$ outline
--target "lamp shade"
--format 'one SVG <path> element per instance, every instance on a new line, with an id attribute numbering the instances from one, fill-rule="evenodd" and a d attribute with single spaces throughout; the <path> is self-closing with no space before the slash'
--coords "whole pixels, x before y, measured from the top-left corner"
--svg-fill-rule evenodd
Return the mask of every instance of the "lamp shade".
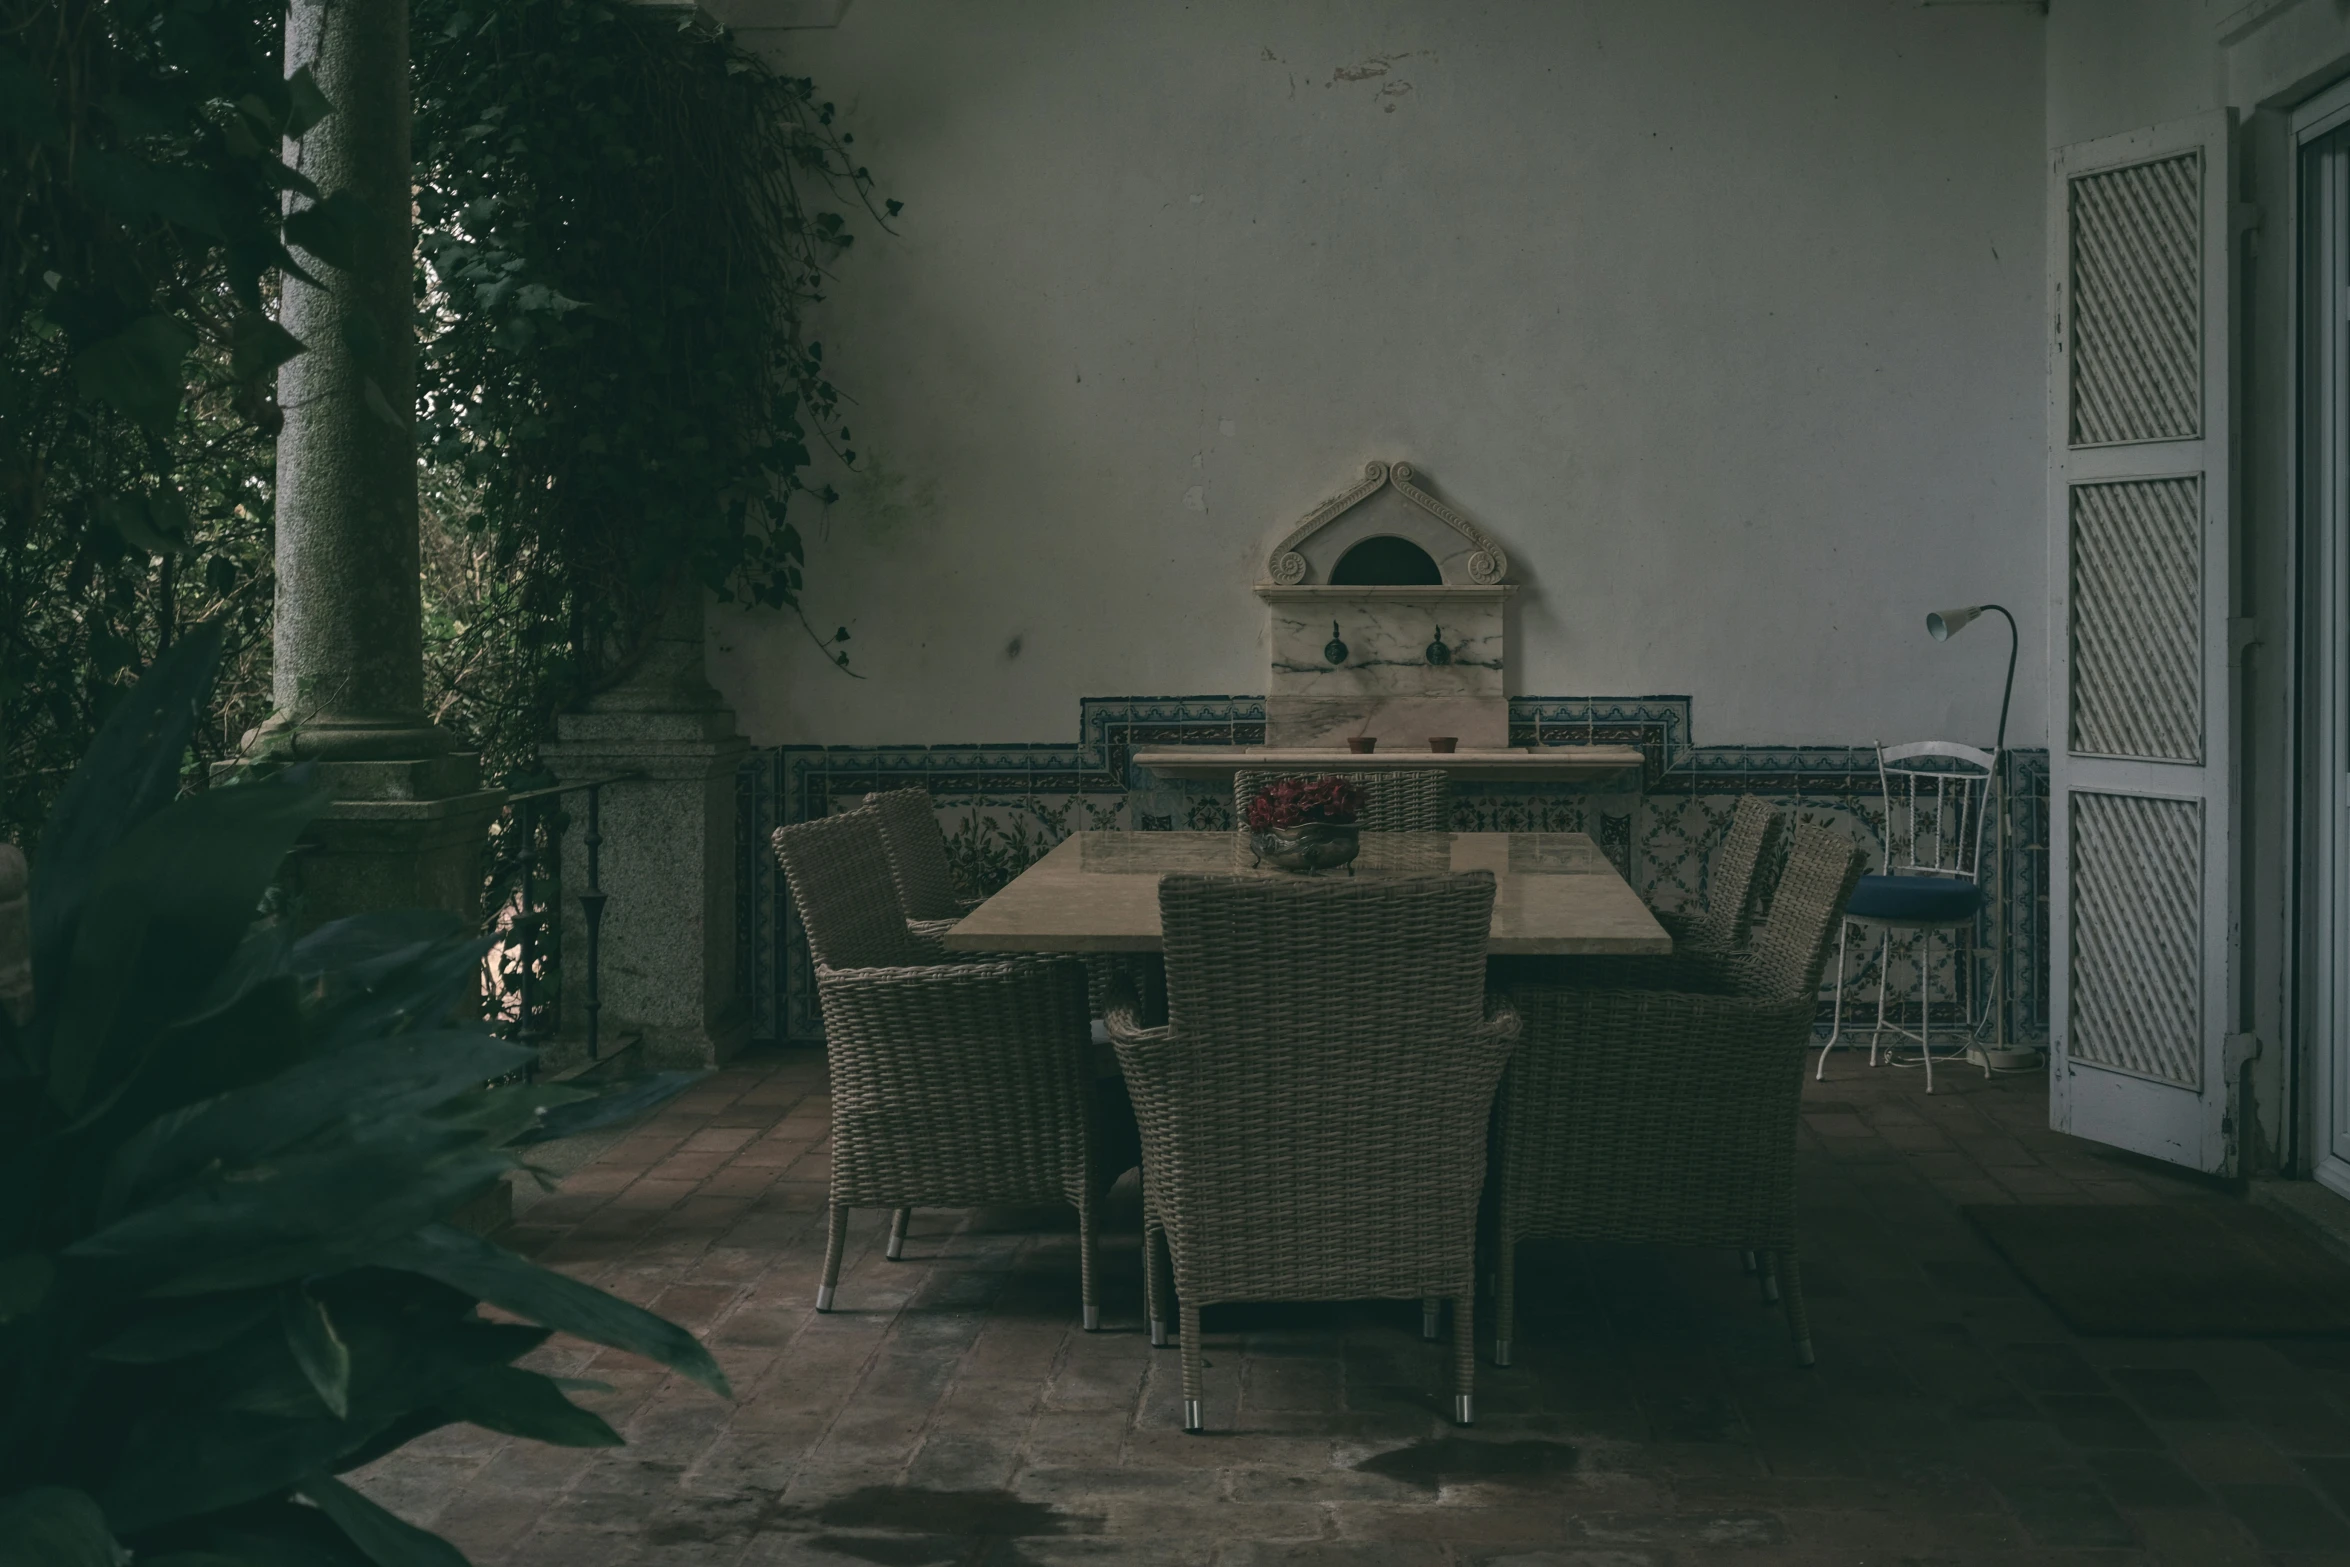
<path id="1" fill-rule="evenodd" d="M 1926 629 L 1936 641 L 1946 640 L 1981 615 L 1988 606 L 1978 605 L 1967 607 L 1946 609 L 1930 613 L 1926 618 Z"/>

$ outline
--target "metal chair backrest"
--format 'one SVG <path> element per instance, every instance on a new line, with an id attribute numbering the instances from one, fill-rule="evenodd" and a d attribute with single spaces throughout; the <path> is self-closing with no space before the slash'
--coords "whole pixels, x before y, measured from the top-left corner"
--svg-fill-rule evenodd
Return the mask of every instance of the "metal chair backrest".
<path id="1" fill-rule="evenodd" d="M 1783 824 L 1782 813 L 1761 799 L 1750 795 L 1740 798 L 1726 836 L 1709 861 L 1704 913 L 1688 927 L 1691 944 L 1715 950 L 1730 950 L 1743 945 L 1748 938 L 1756 901 L 1758 867 L 1773 852 Z"/>
<path id="2" fill-rule="evenodd" d="M 1867 853 L 1843 834 L 1815 824 L 1797 823 L 1790 852 L 1774 892 L 1770 915 L 1739 970 L 1739 990 L 1762 998 L 1816 994 L 1829 949 L 1867 861 Z"/>
<path id="3" fill-rule="evenodd" d="M 1877 748 L 1884 807 L 1885 874 L 1896 876 L 1935 876 L 1979 880 L 1985 823 L 1989 815 L 1989 794 L 1998 770 L 1998 754 L 1951 741 L 1924 741 Z"/>
<path id="4" fill-rule="evenodd" d="M 1357 825 L 1367 832 L 1447 832 L 1451 830 L 1448 774 L 1434 768 L 1305 774 L 1243 770 L 1234 774 L 1234 827 L 1246 832 L 1249 803 L 1277 778 L 1338 776 L 1361 788 L 1366 804 Z"/>
<path id="5" fill-rule="evenodd" d="M 777 829 L 771 839 L 817 965 L 832 970 L 917 966 L 936 960 L 913 939 L 898 901 L 878 808 L 867 806 L 843 814 Z"/>
<path id="6" fill-rule="evenodd" d="M 943 835 L 938 825 L 933 800 L 925 790 L 912 788 L 865 795 L 864 805 L 878 810 L 892 876 L 902 913 L 908 920 L 932 920 L 960 917 L 967 907 L 956 889 Z"/>

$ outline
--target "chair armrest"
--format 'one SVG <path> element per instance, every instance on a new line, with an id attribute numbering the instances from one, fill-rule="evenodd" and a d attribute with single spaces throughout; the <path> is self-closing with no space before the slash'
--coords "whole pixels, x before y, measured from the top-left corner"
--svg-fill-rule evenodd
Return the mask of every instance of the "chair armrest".
<path id="1" fill-rule="evenodd" d="M 1105 1000 L 1103 1019 L 1113 1044 L 1169 1040 L 1172 1036 L 1170 1024 L 1148 1029 L 1141 1024 L 1141 1005 L 1131 980 L 1122 977 L 1113 981 Z"/>
<path id="2" fill-rule="evenodd" d="M 959 923 L 959 919 L 949 918 L 932 920 L 907 920 L 905 924 L 910 938 L 941 964 L 955 964 L 989 960 L 984 954 L 951 952 L 944 944 L 944 937 Z"/>
<path id="3" fill-rule="evenodd" d="M 1488 994 L 1485 998 L 1485 1010 L 1481 1032 L 1489 1038 L 1514 1040 L 1521 1034 L 1522 1018 L 1507 996 Z"/>

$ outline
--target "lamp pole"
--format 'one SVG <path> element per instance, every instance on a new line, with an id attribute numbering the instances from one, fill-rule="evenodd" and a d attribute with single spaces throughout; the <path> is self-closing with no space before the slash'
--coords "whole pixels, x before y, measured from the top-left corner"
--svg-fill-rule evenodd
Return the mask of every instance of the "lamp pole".
<path id="1" fill-rule="evenodd" d="M 2004 1052 L 2009 1045 L 2007 1012 L 2009 929 L 2009 809 L 2005 776 L 2007 765 L 2004 736 L 2010 708 L 2020 637 L 2014 617 L 2003 605 L 1987 604 L 1929 613 L 1926 627 L 1934 640 L 1944 641 L 1986 611 L 1998 612 L 2010 629 L 2010 648 L 1994 750 L 1995 775 L 1986 796 L 1995 791 L 1998 798 L 1997 824 L 1998 894 L 1995 923 L 1995 996 L 1998 1002 L 1993 1047 Z"/>

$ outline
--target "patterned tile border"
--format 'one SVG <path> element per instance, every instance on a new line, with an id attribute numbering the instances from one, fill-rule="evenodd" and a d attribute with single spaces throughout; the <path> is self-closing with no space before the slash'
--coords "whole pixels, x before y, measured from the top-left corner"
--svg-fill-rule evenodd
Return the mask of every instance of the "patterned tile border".
<path id="1" fill-rule="evenodd" d="M 920 786 L 933 794 L 957 871 L 974 892 L 993 891 L 1073 830 L 1217 830 L 1231 826 L 1230 799 L 1206 781 L 1164 779 L 1131 763 L 1136 750 L 1174 744 L 1255 744 L 1263 740 L 1263 698 L 1246 696 L 1085 698 L 1077 743 L 860 747 L 784 746 L 752 753 L 739 774 L 738 970 L 748 984 L 756 1037 L 811 1044 L 822 1039 L 805 948 L 765 843 L 772 828 L 853 807 L 866 792 Z M 1871 747 L 1695 746 L 1687 696 L 1631 698 L 1512 698 L 1509 709 L 1513 744 L 1551 746 L 1603 744 L 1636 746 L 1645 758 L 1637 776 L 1536 788 L 1510 783 L 1456 784 L 1456 825 L 1463 830 L 1588 831 L 1648 901 L 1664 909 L 1702 902 L 1706 859 L 1742 794 L 1758 794 L 1806 819 L 1837 825 L 1881 852 L 1882 806 Z M 2040 1043 L 2047 1037 L 2046 932 L 2047 753 L 2021 750 L 2008 757 L 2010 848 L 2004 876 L 2012 984 L 2005 1002 L 2011 1039 Z M 1996 920 L 1986 912 L 1963 965 L 1938 941 L 1930 958 L 1936 996 L 1949 997 L 1955 977 L 1973 998 L 1987 981 Z M 1876 960 L 1855 949 L 1846 992 L 1867 1016 L 1875 998 Z M 1888 976 L 1897 993 L 1915 994 L 1916 955 L 1897 942 Z"/>

